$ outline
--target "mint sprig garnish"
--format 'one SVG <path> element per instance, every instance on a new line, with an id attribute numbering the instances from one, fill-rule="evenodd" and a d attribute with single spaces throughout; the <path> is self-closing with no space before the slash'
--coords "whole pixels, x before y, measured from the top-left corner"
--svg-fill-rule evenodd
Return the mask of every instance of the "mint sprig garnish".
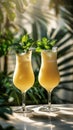
<path id="1" fill-rule="evenodd" d="M 22 38 L 21 44 L 23 48 L 23 50 L 26 50 L 27 51 L 31 49 L 34 43 L 34 41 L 28 36 L 30 35 L 24 35 Z"/>
<path id="2" fill-rule="evenodd" d="M 14 42 L 13 47 L 16 53 L 21 53 L 29 51 L 31 47 L 32 47 L 34 42 L 33 41 L 29 36 L 28 34 L 22 36 L 21 37 L 14 40 Z"/>
<path id="3" fill-rule="evenodd" d="M 50 48 L 50 51 L 55 44 L 56 44 L 56 40 L 54 39 L 49 39 L 45 37 L 44 36 L 41 40 L 37 40 L 36 43 L 37 48 L 36 46 L 36 52 L 41 52 L 41 50 L 49 50 Z"/>
<path id="4" fill-rule="evenodd" d="M 30 38 L 28 34 L 24 35 L 23 35 L 18 38 L 14 40 L 14 44 L 12 45 L 14 50 L 15 50 L 16 53 L 19 53 L 28 52 L 28 51 L 33 49 L 34 50 L 37 52 L 41 52 L 41 50 L 48 50 L 52 49 L 52 47 L 56 44 L 56 40 L 54 39 L 49 39 L 45 37 L 44 36 L 41 40 L 33 41 L 34 40 Z"/>

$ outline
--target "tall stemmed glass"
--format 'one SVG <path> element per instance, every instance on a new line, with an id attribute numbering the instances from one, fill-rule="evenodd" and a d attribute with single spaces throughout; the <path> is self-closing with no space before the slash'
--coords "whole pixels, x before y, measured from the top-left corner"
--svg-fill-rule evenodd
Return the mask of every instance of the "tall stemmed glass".
<path id="1" fill-rule="evenodd" d="M 48 106 L 47 107 L 43 107 L 39 110 L 46 111 L 50 111 L 48 112 L 55 111 L 58 109 L 51 107 L 51 93 L 54 88 L 59 84 L 60 78 L 60 77 L 57 64 L 57 47 L 53 47 L 52 50 L 42 50 L 41 53 L 41 65 L 38 78 L 39 82 L 48 92 Z"/>
<path id="2" fill-rule="evenodd" d="M 29 51 L 24 53 L 18 54 L 16 54 L 16 64 L 14 73 L 13 78 L 13 82 L 16 87 L 21 90 L 22 94 L 22 111 L 25 111 L 25 94 L 28 89 L 33 86 L 34 82 L 35 79 L 33 70 L 31 61 L 32 51 Z"/>

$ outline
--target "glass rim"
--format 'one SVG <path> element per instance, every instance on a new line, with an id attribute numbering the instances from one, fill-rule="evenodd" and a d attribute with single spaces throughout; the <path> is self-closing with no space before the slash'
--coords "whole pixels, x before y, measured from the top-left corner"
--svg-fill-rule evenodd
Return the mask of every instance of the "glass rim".
<path id="1" fill-rule="evenodd" d="M 55 46 L 53 47 L 51 48 L 53 49 L 42 49 L 42 51 L 45 51 L 47 52 L 50 51 L 48 52 L 53 51 L 57 51 L 57 48 L 59 48 Z"/>

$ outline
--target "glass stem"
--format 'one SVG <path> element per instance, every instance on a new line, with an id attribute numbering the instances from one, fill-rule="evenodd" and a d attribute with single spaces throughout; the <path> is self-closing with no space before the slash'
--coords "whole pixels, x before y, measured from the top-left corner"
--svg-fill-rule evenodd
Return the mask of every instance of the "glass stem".
<path id="1" fill-rule="evenodd" d="M 25 102 L 25 98 L 26 92 L 23 92 L 22 95 L 22 108 L 23 112 L 26 111 Z"/>
<path id="2" fill-rule="evenodd" d="M 48 95 L 48 102 L 49 112 L 51 109 L 51 92 L 49 90 Z"/>

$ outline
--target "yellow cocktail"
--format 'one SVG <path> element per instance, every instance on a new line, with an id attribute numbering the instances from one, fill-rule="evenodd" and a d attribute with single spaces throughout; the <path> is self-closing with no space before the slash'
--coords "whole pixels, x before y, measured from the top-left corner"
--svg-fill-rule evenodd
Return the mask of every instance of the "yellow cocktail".
<path id="1" fill-rule="evenodd" d="M 15 86 L 23 92 L 27 90 L 34 84 L 34 80 L 35 80 L 33 71 L 31 63 L 31 51 L 27 53 L 17 54 L 16 57 L 16 65 L 13 78 L 13 82 Z"/>
<path id="2" fill-rule="evenodd" d="M 51 50 L 42 50 L 41 55 L 41 67 L 39 73 L 38 79 L 40 84 L 41 84 L 50 94 L 53 89 L 54 88 L 58 85 L 60 81 L 60 77 L 57 64 L 57 48 L 55 47 Z M 52 100 L 50 98 L 49 96 L 49 100 Z"/>
<path id="3" fill-rule="evenodd" d="M 57 57 L 57 52 L 51 51 L 42 51 L 41 54 L 42 58 L 42 62 L 39 74 L 39 82 L 47 91 L 51 91 L 53 88 L 57 86 L 60 80 L 59 71 L 58 70 L 57 63 L 57 59 L 56 61 Z"/>

